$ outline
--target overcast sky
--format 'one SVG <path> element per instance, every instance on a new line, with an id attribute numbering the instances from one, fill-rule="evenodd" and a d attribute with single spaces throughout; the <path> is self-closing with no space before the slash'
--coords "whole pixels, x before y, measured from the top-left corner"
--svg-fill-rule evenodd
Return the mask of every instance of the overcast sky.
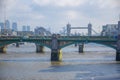
<path id="1" fill-rule="evenodd" d="M 92 23 L 93 27 L 94 30 L 99 31 L 103 24 L 113 24 L 117 23 L 120 12 L 120 0 L 0 0 L 0 21 L 4 21 L 4 17 L 6 14 L 6 19 L 9 19 L 11 23 L 12 22 L 17 22 L 20 30 L 23 24 L 24 25 L 30 25 L 33 30 L 36 26 L 42 26 L 46 28 L 48 28 L 50 27 L 52 32 L 57 32 L 63 28 L 61 27 L 65 27 L 68 22 L 74 27 L 77 26 L 87 26 L 89 22 Z M 4 7 L 4 2 L 6 5 L 6 7 Z"/>

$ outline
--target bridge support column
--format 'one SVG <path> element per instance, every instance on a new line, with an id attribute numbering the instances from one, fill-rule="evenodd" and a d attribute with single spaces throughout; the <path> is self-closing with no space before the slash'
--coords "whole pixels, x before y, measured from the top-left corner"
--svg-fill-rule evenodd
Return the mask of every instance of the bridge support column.
<path id="1" fill-rule="evenodd" d="M 36 52 L 39 53 L 44 53 L 44 47 L 40 45 L 36 45 Z"/>
<path id="2" fill-rule="evenodd" d="M 77 47 L 77 45 L 79 44 L 75 43 L 75 47 Z"/>
<path id="3" fill-rule="evenodd" d="M 120 61 L 120 34 L 118 37 L 117 46 L 116 57 L 116 61 Z"/>
<path id="4" fill-rule="evenodd" d="M 4 46 L 5 47 L 0 47 L 0 53 L 6 53 L 6 47 Z"/>
<path id="5" fill-rule="evenodd" d="M 51 50 L 51 61 L 61 61 L 62 59 L 62 53 L 59 47 L 60 43 L 58 41 L 58 37 L 59 39 L 60 35 L 53 34 L 52 37 Z"/>
<path id="6" fill-rule="evenodd" d="M 82 43 L 83 44 L 79 44 L 79 53 L 83 53 L 84 44 Z"/>
<path id="7" fill-rule="evenodd" d="M 120 61 L 120 51 L 116 51 L 116 61 Z"/>
<path id="8" fill-rule="evenodd" d="M 16 43 L 16 47 L 19 47 L 19 43 Z"/>
<path id="9" fill-rule="evenodd" d="M 62 61 L 62 54 L 61 50 L 51 50 L 51 61 Z"/>

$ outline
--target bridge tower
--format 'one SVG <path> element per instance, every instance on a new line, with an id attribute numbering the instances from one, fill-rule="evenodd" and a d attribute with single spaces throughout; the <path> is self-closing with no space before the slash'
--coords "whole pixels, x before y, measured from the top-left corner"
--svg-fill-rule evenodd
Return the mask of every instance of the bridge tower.
<path id="1" fill-rule="evenodd" d="M 71 24 L 68 23 L 67 26 L 67 36 L 70 36 L 71 30 Z"/>
<path id="2" fill-rule="evenodd" d="M 90 22 L 88 25 L 88 36 L 92 36 L 92 24 Z"/>

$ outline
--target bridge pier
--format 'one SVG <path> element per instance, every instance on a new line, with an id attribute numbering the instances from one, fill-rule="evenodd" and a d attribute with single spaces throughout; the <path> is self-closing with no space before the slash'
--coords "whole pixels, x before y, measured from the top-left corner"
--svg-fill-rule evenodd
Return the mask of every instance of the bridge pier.
<path id="1" fill-rule="evenodd" d="M 75 45 L 76 48 L 78 44 L 77 43 L 73 44 Z"/>
<path id="2" fill-rule="evenodd" d="M 79 45 L 79 53 L 83 53 L 84 43 L 80 44 Z"/>
<path id="3" fill-rule="evenodd" d="M 36 45 L 36 52 L 39 53 L 44 53 L 44 46 L 38 45 Z"/>
<path id="4" fill-rule="evenodd" d="M 116 61 L 120 61 L 120 51 L 116 51 Z"/>
<path id="5" fill-rule="evenodd" d="M 51 61 L 61 61 L 62 59 L 62 53 L 59 47 L 60 43 L 59 45 L 58 38 L 61 36 L 59 35 L 53 34 L 52 36 L 51 49 Z"/>
<path id="6" fill-rule="evenodd" d="M 51 61 L 62 61 L 62 54 L 61 50 L 51 50 Z"/>
<path id="7" fill-rule="evenodd" d="M 120 34 L 118 37 L 117 46 L 116 57 L 116 61 L 120 61 Z"/>
<path id="8" fill-rule="evenodd" d="M 16 47 L 19 47 L 19 43 L 16 43 Z"/>
<path id="9" fill-rule="evenodd" d="M 0 53 L 6 53 L 6 47 L 4 46 L 5 47 L 0 47 Z"/>

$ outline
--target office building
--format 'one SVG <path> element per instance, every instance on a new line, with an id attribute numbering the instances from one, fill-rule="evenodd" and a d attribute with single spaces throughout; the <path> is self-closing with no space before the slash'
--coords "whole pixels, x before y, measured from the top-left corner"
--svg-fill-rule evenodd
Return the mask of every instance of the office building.
<path id="1" fill-rule="evenodd" d="M 14 31 L 18 31 L 17 28 L 17 24 L 18 23 L 14 22 L 12 24 L 12 30 Z"/>
<path id="2" fill-rule="evenodd" d="M 30 26 L 26 26 L 27 31 L 30 31 Z"/>
<path id="3" fill-rule="evenodd" d="M 118 24 L 106 24 L 108 25 L 104 25 L 103 28 L 101 35 L 104 36 L 117 36 L 118 34 Z"/>
<path id="4" fill-rule="evenodd" d="M 4 23 L 0 22 L 0 28 L 3 29 L 4 29 Z"/>
<path id="5" fill-rule="evenodd" d="M 10 24 L 9 20 L 5 20 L 5 25 L 4 29 L 10 29 Z"/>
<path id="6" fill-rule="evenodd" d="M 26 29 L 27 31 L 26 26 L 22 26 L 22 31 L 26 31 Z"/>

